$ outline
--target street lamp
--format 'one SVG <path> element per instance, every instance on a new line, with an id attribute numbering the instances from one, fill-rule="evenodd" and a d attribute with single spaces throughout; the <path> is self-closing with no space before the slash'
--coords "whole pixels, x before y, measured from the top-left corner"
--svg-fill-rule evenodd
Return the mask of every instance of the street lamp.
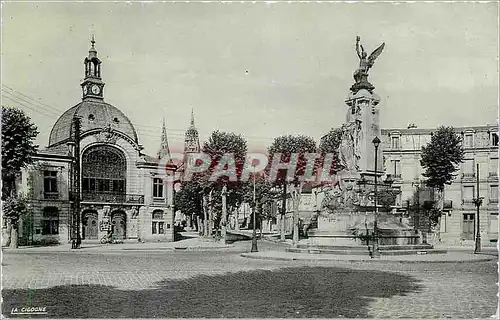
<path id="1" fill-rule="evenodd" d="M 420 203 L 419 205 L 420 189 L 419 181 L 418 166 L 418 153 L 416 149 L 415 142 L 415 134 L 412 133 L 412 138 L 415 166 L 415 175 L 413 183 L 412 181 L 412 186 L 415 186 L 414 202 L 416 207 L 414 212 L 413 213 L 414 217 L 413 219 L 415 232 L 418 233 L 419 219 L 419 209 Z M 416 129 L 417 125 L 414 123 L 409 123 L 407 129 Z"/>
<path id="2" fill-rule="evenodd" d="M 377 225 L 378 221 L 378 205 L 377 201 L 378 195 L 377 190 L 378 176 L 377 178 L 378 173 L 377 172 L 378 152 L 378 148 L 381 142 L 381 141 L 377 136 L 373 139 L 372 143 L 374 144 L 375 150 L 375 164 L 374 169 L 375 173 L 374 182 L 374 203 L 375 207 L 374 226 L 374 233 L 373 250 L 372 252 L 373 256 L 371 257 L 379 257 L 380 255 L 378 243 L 378 229 Z"/>
<path id="3" fill-rule="evenodd" d="M 480 224 L 480 207 L 484 198 L 479 196 L 479 164 L 477 164 L 476 181 L 476 198 L 473 199 L 477 211 L 476 214 L 477 215 L 476 224 L 475 246 L 474 251 L 475 254 L 480 253 L 481 249 L 481 245 Z"/>
<path id="4" fill-rule="evenodd" d="M 252 245 L 251 252 L 258 252 L 257 244 L 256 231 L 256 189 L 255 178 L 256 170 L 254 165 L 253 167 L 254 170 L 253 175 L 253 228 L 252 241 Z"/>

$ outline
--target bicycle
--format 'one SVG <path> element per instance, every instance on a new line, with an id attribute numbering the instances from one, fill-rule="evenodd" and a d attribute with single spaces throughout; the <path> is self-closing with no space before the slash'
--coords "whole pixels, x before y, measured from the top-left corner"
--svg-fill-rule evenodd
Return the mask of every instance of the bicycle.
<path id="1" fill-rule="evenodd" d="M 100 239 L 100 243 L 103 244 L 111 244 L 115 243 L 115 240 L 112 234 L 106 234 Z"/>

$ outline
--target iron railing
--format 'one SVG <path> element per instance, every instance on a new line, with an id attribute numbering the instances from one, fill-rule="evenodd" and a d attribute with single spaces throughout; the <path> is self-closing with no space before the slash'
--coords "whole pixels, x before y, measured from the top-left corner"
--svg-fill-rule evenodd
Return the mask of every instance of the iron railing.
<path id="1" fill-rule="evenodd" d="M 82 201 L 91 202 L 98 202 L 121 203 L 129 203 L 144 204 L 144 196 L 139 194 L 128 194 L 120 193 L 122 194 L 112 193 L 107 193 L 103 192 L 99 193 L 91 192 L 82 192 Z"/>

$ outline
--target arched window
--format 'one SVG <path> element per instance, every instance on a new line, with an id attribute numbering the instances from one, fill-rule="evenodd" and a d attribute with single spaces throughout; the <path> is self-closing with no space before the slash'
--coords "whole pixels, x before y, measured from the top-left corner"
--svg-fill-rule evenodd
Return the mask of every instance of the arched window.
<path id="1" fill-rule="evenodd" d="M 122 202 L 125 200 L 126 188 L 126 161 L 124 153 L 116 148 L 105 145 L 88 148 L 82 155 L 82 189 L 83 199 L 88 200 L 95 200 L 113 202 Z"/>

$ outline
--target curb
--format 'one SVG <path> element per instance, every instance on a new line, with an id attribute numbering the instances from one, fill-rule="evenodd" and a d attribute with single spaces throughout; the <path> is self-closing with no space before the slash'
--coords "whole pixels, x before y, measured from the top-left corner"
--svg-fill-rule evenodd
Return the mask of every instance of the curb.
<path id="1" fill-rule="evenodd" d="M 244 258 L 259 260 L 287 261 L 299 261 L 316 262 L 320 261 L 322 262 L 326 261 L 339 262 L 347 262 L 354 263 L 358 262 L 379 263 L 468 263 L 485 262 L 489 261 L 498 260 L 498 257 L 493 256 L 490 258 L 485 258 L 466 260 L 403 260 L 365 259 L 341 259 L 323 258 L 319 257 L 315 258 L 303 257 L 294 257 L 260 256 L 245 253 L 239 255 Z"/>
<path id="2" fill-rule="evenodd" d="M 90 254 L 107 253 L 111 252 L 115 253 L 120 252 L 159 252 L 163 251 L 172 252 L 183 252 L 218 251 L 222 251 L 234 249 L 236 248 L 233 246 L 229 246 L 225 247 L 180 247 L 148 248 L 99 248 L 93 247 L 77 249 L 69 249 L 41 250 L 30 250 L 30 248 L 16 249 L 12 249 L 2 250 L 2 253 L 16 253 L 14 254 L 22 253 L 26 254 L 49 253 L 83 253 Z"/>

